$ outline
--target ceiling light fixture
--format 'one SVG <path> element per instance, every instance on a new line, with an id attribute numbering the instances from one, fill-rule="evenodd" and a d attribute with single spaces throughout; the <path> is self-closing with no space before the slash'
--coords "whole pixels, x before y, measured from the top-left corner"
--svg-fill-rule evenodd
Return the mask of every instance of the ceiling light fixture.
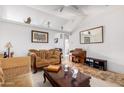
<path id="1" fill-rule="evenodd" d="M 61 30 L 63 30 L 63 28 L 65 27 L 61 26 Z"/>
<path id="2" fill-rule="evenodd" d="M 50 25 L 50 22 L 49 21 L 47 23 L 49 29 Z"/>

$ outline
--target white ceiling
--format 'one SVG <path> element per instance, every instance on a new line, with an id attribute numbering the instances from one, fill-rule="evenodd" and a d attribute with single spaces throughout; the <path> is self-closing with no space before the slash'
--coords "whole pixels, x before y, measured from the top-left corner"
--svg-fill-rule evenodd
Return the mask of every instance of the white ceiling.
<path id="1" fill-rule="evenodd" d="M 73 5 L 69 5 L 67 6 L 61 5 L 28 5 L 28 7 L 38 10 L 42 12 L 44 12 L 50 15 L 56 17 L 54 18 L 59 18 L 61 20 L 65 20 L 64 23 L 65 24 L 57 23 L 57 25 L 59 24 L 63 26 L 65 31 L 71 32 L 72 31 L 77 27 L 77 24 L 78 26 L 80 22 L 87 17 L 90 16 L 96 15 L 102 13 L 106 10 L 108 6 L 104 5 L 75 5 L 77 6 Z M 60 10 L 63 6 L 64 7 L 62 12 L 60 12 Z M 51 21 L 53 21 L 52 19 Z M 77 8 L 74 8 L 75 7 Z"/>
<path id="2" fill-rule="evenodd" d="M 1 11 L 3 10 L 2 15 L 3 18 L 5 18 L 17 21 L 24 22 L 25 19 L 30 16 L 32 20 L 32 24 L 34 24 L 43 27 L 48 28 L 48 22 L 50 22 L 49 30 L 50 29 L 54 29 L 60 31 L 62 31 L 61 27 L 63 26 L 63 33 L 64 31 L 68 32 L 75 31 L 76 28 L 77 30 L 78 25 L 80 25 L 83 20 L 90 16 L 92 16 L 97 15 L 106 11 L 110 6 L 100 5 L 67 5 L 69 6 L 65 5 L 3 5 L 5 6 L 0 6 L 2 10 Z"/>

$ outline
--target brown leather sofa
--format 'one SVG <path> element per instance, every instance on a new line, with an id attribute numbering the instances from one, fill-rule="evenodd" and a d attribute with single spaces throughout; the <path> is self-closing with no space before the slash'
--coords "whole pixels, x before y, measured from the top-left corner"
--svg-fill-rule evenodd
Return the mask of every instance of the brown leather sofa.
<path id="1" fill-rule="evenodd" d="M 61 52 L 60 51 L 55 49 L 45 50 L 40 50 L 30 49 L 29 52 L 30 52 L 31 60 L 31 66 L 33 69 L 34 74 L 36 71 L 37 73 L 37 69 L 40 68 L 53 64 L 60 64 L 61 62 Z"/>

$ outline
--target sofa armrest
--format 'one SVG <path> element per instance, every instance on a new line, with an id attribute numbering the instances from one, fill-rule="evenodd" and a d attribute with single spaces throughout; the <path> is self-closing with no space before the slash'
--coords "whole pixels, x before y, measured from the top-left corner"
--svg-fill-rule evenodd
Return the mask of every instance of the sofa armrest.
<path id="1" fill-rule="evenodd" d="M 58 57 L 60 64 L 61 62 L 61 60 L 62 52 L 58 51 L 55 51 L 54 56 L 55 54 L 57 59 Z"/>
<path id="2" fill-rule="evenodd" d="M 38 56 L 34 53 L 32 53 L 30 54 L 31 58 L 31 66 L 32 66 L 34 61 L 36 61 L 36 56 Z"/>
<path id="3" fill-rule="evenodd" d="M 36 53 L 31 53 L 30 57 L 31 55 L 31 66 L 33 70 L 33 73 L 36 73 L 37 71 L 36 63 L 37 61 L 38 55 L 37 57 Z"/>

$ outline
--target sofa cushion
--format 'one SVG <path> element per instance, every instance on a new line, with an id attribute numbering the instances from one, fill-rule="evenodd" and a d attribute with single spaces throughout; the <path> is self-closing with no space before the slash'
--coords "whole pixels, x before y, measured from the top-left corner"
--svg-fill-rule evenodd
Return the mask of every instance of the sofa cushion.
<path id="1" fill-rule="evenodd" d="M 45 66 L 50 64 L 49 60 L 43 59 L 42 59 L 38 62 L 37 62 L 36 66 L 38 67 Z"/>
<path id="2" fill-rule="evenodd" d="M 36 57 L 36 62 L 37 62 L 41 61 L 41 57 L 36 56 L 38 57 Z"/>
<path id="3" fill-rule="evenodd" d="M 56 55 L 51 55 L 51 58 L 56 58 L 56 59 L 60 56 Z"/>
<path id="4" fill-rule="evenodd" d="M 32 74 L 31 73 L 27 73 L 25 74 L 21 74 L 12 78 L 6 80 L 4 84 L 2 84 L 2 87 L 32 87 Z"/>
<path id="5" fill-rule="evenodd" d="M 8 79 L 15 77 L 21 74 L 24 74 L 30 72 L 30 65 L 31 65 L 30 61 L 30 57 L 26 56 L 28 57 L 20 57 L 6 58 L 2 60 L 2 67 L 4 74 L 4 78 L 5 80 Z"/>
<path id="6" fill-rule="evenodd" d="M 5 86 L 10 87 L 14 86 L 15 87 L 19 87 L 32 86 L 32 82 L 31 75 L 28 75 L 31 73 L 30 62 L 30 57 L 26 56 L 28 57 L 18 57 L 8 58 L 2 59 L 1 63 L 2 61 L 1 67 L 2 65 L 2 67 L 0 71 L 0 81 L 2 80 L 4 83 L 2 83 L 3 88 Z M 2 79 L 1 80 L 1 75 L 2 75 Z"/>
<path id="7" fill-rule="evenodd" d="M 43 59 L 45 59 L 46 55 L 46 51 L 48 50 L 39 50 L 40 52 L 40 57 Z"/>
<path id="8" fill-rule="evenodd" d="M 47 60 L 49 61 L 47 62 L 50 62 L 52 64 L 58 62 L 59 64 L 59 59 L 51 58 Z"/>
<path id="9" fill-rule="evenodd" d="M 20 67 L 27 65 L 30 65 L 30 57 L 15 57 L 13 58 L 6 58 L 2 60 L 2 64 L 1 65 L 3 70 L 12 68 L 17 67 L 15 68 Z"/>
<path id="10" fill-rule="evenodd" d="M 51 58 L 52 55 L 54 55 L 54 50 L 52 49 L 48 51 L 46 55 L 48 55 L 46 57 L 47 59 Z"/>

